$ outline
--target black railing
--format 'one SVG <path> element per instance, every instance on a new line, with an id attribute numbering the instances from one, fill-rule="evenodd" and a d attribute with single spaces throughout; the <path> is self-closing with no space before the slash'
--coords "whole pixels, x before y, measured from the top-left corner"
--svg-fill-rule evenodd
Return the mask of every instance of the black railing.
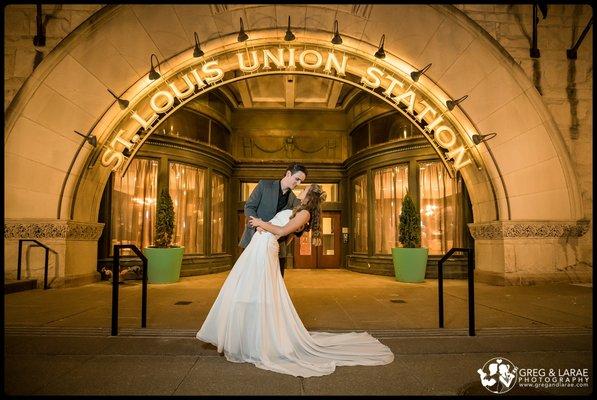
<path id="1" fill-rule="evenodd" d="M 438 262 L 438 289 L 439 311 L 439 327 L 444 328 L 443 282 L 443 263 L 448 260 L 453 253 L 458 251 L 467 253 L 468 273 L 468 297 L 469 329 L 469 336 L 475 336 L 475 322 L 474 299 L 474 250 L 467 248 L 451 248 Z"/>
<path id="2" fill-rule="evenodd" d="M 44 276 L 44 290 L 49 289 L 48 280 L 48 260 L 49 262 L 48 254 L 49 250 L 55 254 L 59 254 L 54 250 L 40 242 L 36 240 L 28 239 L 19 239 L 18 248 L 18 259 L 17 276 L 17 280 L 21 280 L 21 273 L 22 251 L 22 242 L 34 242 L 37 246 L 45 248 L 45 255 Z"/>
<path id="3" fill-rule="evenodd" d="M 112 315 L 111 336 L 116 336 L 118 333 L 118 312 L 120 261 L 120 249 L 127 248 L 133 250 L 136 255 L 140 257 L 143 263 L 142 294 L 141 317 L 141 327 L 146 328 L 147 300 L 147 269 L 148 263 L 147 259 L 143 254 L 136 246 L 129 244 L 123 245 L 114 245 L 114 259 L 112 269 L 113 290 L 112 291 Z"/>

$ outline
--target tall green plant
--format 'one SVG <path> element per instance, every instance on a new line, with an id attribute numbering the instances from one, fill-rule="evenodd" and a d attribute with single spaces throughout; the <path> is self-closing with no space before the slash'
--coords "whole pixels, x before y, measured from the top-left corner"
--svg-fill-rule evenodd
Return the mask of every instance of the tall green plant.
<path id="1" fill-rule="evenodd" d="M 399 240 L 403 247 L 410 248 L 420 247 L 421 243 L 421 221 L 420 216 L 411 197 L 407 192 L 403 199 L 402 208 L 400 216 L 399 236 Z"/>
<path id="2" fill-rule="evenodd" d="M 171 247 L 172 237 L 173 239 L 174 223 L 174 219 L 175 217 L 173 203 L 171 197 L 166 189 L 162 189 L 157 203 L 156 233 L 154 243 L 154 247 L 164 248 Z"/>

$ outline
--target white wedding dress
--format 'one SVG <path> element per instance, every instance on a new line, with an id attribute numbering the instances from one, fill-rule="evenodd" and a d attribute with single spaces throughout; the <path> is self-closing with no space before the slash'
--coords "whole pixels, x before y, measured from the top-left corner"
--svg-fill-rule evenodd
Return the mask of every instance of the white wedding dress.
<path id="1" fill-rule="evenodd" d="M 293 305 L 280 272 L 278 254 L 278 237 L 268 232 L 256 232 L 248 246 L 243 251 L 228 275 L 210 311 L 196 337 L 201 340 L 213 344 L 231 362 L 250 362 L 259 368 L 295 376 L 308 377 L 331 374 L 337 366 L 366 365 L 383 365 L 393 362 L 394 356 L 390 349 L 366 332 L 335 333 L 317 332 L 308 332 L 302 323 Z M 282 227 L 288 223 L 292 210 L 282 210 L 269 222 Z"/>

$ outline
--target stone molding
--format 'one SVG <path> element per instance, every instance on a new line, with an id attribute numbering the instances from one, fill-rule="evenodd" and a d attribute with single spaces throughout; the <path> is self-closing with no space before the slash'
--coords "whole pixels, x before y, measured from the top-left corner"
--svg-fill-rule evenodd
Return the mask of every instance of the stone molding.
<path id="1" fill-rule="evenodd" d="M 16 240 L 21 239 L 55 239 L 78 240 L 99 240 L 105 223 L 96 223 L 72 221 L 60 220 L 5 220 L 4 229 L 4 238 Z"/>
<path id="2" fill-rule="evenodd" d="M 471 234 L 475 240 L 495 240 L 509 238 L 548 238 L 571 237 L 581 237 L 588 231 L 590 220 L 580 220 L 578 221 L 495 221 L 484 223 L 469 223 L 468 226 Z"/>

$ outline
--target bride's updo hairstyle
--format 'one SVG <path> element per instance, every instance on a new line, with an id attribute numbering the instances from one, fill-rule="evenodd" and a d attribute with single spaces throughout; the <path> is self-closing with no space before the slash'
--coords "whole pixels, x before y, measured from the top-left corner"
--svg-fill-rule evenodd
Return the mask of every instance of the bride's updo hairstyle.
<path id="1" fill-rule="evenodd" d="M 327 194 L 319 184 L 311 184 L 309 189 L 305 197 L 305 204 L 301 204 L 293 209 L 293 211 L 290 217 L 292 219 L 300 210 L 307 210 L 310 214 L 310 219 L 303 229 L 303 232 L 312 231 L 312 244 L 315 246 L 320 246 L 322 242 L 321 237 L 321 203 L 326 200 Z"/>

